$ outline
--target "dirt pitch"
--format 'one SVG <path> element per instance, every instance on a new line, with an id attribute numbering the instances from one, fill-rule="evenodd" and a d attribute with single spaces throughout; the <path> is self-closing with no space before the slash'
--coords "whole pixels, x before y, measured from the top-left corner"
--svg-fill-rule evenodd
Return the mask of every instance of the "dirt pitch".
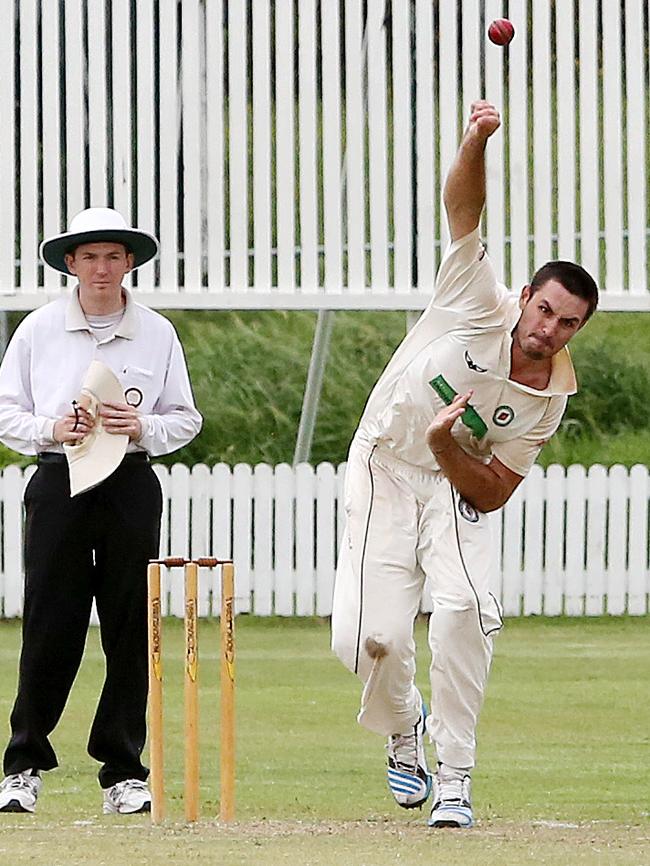
<path id="1" fill-rule="evenodd" d="M 102 817 L 65 824 L 41 823 L 33 816 L 12 816 L 0 829 L 0 863 L 30 863 L 34 866 L 127 866 L 160 866 L 171 863 L 200 864 L 224 864 L 230 866 L 277 866 L 296 862 L 303 866 L 393 866 L 398 863 L 426 863 L 440 866 L 497 863 L 501 866 L 523 866 L 530 863 L 551 866 L 648 866 L 650 862 L 650 824 L 628 826 L 614 822 L 568 823 L 539 821 L 526 824 L 499 820 L 481 822 L 470 831 L 429 831 L 422 819 L 399 822 L 382 817 L 360 822 L 316 822 L 264 820 L 226 824 L 204 820 L 193 826 L 169 823 L 152 828 L 145 817 L 137 816 L 131 821 Z"/>

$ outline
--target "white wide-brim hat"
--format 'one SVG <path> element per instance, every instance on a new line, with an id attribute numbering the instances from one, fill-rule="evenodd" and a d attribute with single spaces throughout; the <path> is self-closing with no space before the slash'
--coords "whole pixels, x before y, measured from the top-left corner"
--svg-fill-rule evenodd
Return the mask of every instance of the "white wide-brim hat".
<path id="1" fill-rule="evenodd" d="M 65 255 L 81 244 L 107 242 L 121 243 L 134 255 L 134 269 L 144 264 L 153 258 L 158 251 L 158 241 L 154 236 L 146 232 L 128 226 L 120 213 L 110 208 L 94 207 L 81 211 L 72 220 L 68 231 L 44 240 L 40 245 L 39 252 L 43 261 L 51 267 L 60 272 L 71 276 L 65 261 Z"/>
<path id="2" fill-rule="evenodd" d="M 96 420 L 93 429 L 77 444 L 64 443 L 63 447 L 68 461 L 71 497 L 90 489 L 99 484 L 116 470 L 124 458 L 129 439 L 129 435 L 108 433 L 104 428 L 99 413 L 102 403 L 107 402 L 125 403 L 125 396 L 121 384 L 111 369 L 102 362 L 94 360 L 90 365 L 85 376 L 78 402 Z"/>

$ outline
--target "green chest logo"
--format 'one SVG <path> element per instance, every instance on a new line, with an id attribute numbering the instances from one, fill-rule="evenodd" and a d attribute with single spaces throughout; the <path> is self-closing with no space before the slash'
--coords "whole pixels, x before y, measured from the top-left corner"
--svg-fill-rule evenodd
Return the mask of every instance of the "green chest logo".
<path id="1" fill-rule="evenodd" d="M 478 440 L 483 438 L 488 431 L 488 427 L 477 411 L 469 403 L 461 417 L 462 423 L 471 430 Z M 455 390 L 446 380 L 441 374 L 432 379 L 429 383 L 446 405 L 450 405 L 457 395 Z"/>

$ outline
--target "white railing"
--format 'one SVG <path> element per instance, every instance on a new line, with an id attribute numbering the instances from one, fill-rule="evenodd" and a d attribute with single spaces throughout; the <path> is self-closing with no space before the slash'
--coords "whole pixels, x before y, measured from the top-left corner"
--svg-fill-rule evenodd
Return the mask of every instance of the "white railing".
<path id="1" fill-rule="evenodd" d="M 237 611 L 265 615 L 330 615 L 337 546 L 342 533 L 343 510 L 341 501 L 344 467 L 323 463 L 316 467 L 279 465 L 193 466 L 155 467 L 164 491 L 162 555 L 233 557 L 236 568 Z M 552 466 L 545 472 L 536 465 L 502 512 L 493 517 L 499 555 L 494 570 L 494 589 L 508 615 L 550 615 L 647 614 L 650 573 L 648 560 L 649 478 L 646 466 L 604 468 L 596 465 L 589 468 Z M 33 467 L 24 471 L 11 465 L 0 475 L 0 502 L 2 515 L 0 593 L 4 617 L 20 616 L 22 604 L 22 492 Z M 201 575 L 200 614 L 206 615 L 219 612 L 218 574 L 206 571 Z M 166 614 L 183 615 L 182 583 L 177 570 L 165 576 Z"/>
<path id="2" fill-rule="evenodd" d="M 647 64 L 646 0 L 531 0 L 507 4 L 497 0 L 366 0 L 46 0 L 3 0 L 0 42 L 3 70 L 0 79 L 0 201 L 0 308 L 33 308 L 61 292 L 61 278 L 37 264 L 40 237 L 57 233 L 78 210 L 90 205 L 114 204 L 131 221 L 161 237 L 160 260 L 133 276 L 138 296 L 152 307 L 421 309 L 429 293 L 446 237 L 439 193 L 471 101 L 483 93 L 503 109 L 504 125 L 489 146 L 486 240 L 497 269 L 516 290 L 527 282 L 531 269 L 551 258 L 578 259 L 604 287 L 604 309 L 649 309 L 647 240 Z M 486 22 L 507 10 L 517 30 L 507 51 L 485 41 Z"/>

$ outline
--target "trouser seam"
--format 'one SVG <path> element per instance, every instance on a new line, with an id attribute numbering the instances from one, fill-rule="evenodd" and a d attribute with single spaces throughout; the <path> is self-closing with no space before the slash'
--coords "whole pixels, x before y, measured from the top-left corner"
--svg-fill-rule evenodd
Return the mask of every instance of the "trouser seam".
<path id="1" fill-rule="evenodd" d="M 370 480 L 370 499 L 369 503 L 360 562 L 359 575 L 359 608 L 357 634 L 355 654 L 354 673 L 358 675 L 360 653 L 361 649 L 361 637 L 363 617 L 364 581 L 364 572 L 366 555 L 374 500 L 374 479 L 372 471 L 372 459 L 377 446 L 375 445 L 370 452 L 366 463 Z"/>

